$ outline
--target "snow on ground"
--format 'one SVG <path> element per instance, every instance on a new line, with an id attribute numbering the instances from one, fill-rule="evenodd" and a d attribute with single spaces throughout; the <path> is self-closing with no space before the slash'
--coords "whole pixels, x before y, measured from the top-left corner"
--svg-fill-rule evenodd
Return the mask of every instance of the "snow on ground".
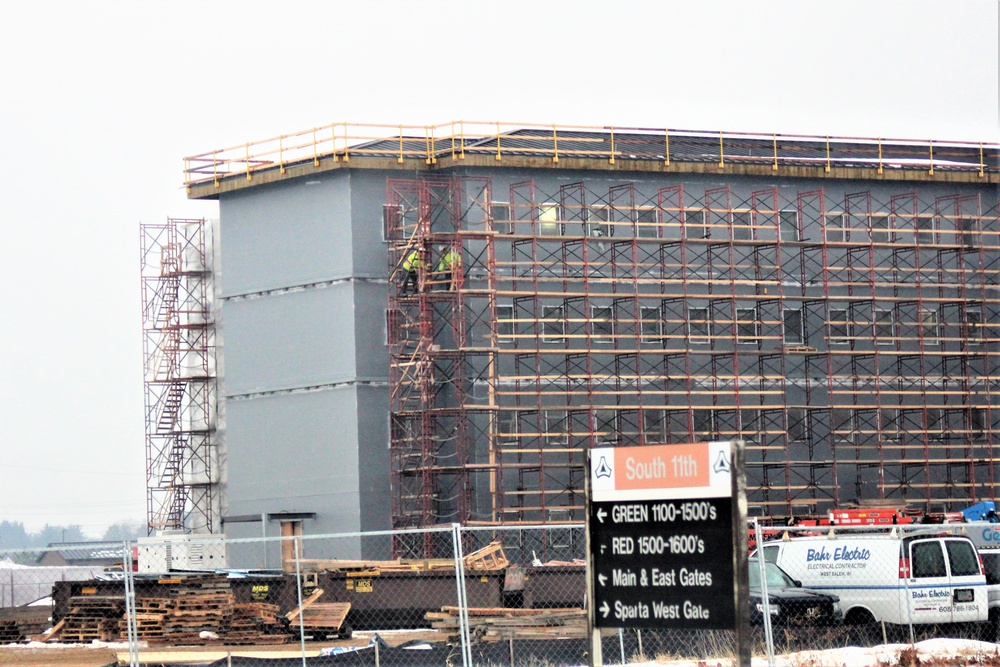
<path id="1" fill-rule="evenodd" d="M 41 642 L 35 641 L 24 643 L 12 643 L 4 645 L 0 644 L 0 647 L 8 648 L 32 650 L 33 649 L 69 649 L 92 648 L 107 649 L 117 651 L 127 651 L 129 647 L 129 643 L 125 641 L 119 642 L 104 642 L 96 640 L 89 643 L 73 643 Z M 138 643 L 139 648 L 148 648 L 148 644 L 144 641 Z"/>
<path id="2" fill-rule="evenodd" d="M 887 665 L 898 665 L 901 651 L 909 649 L 910 644 L 885 644 L 867 648 L 851 647 L 814 651 L 810 650 L 775 656 L 775 667 L 883 667 Z M 939 638 L 918 642 L 913 645 L 917 650 L 917 657 L 923 664 L 932 663 L 935 659 L 972 658 L 976 656 L 1000 656 L 1000 645 L 987 642 L 959 639 Z M 69 644 L 34 642 L 23 644 L 9 644 L 5 647 L 27 650 L 44 649 L 98 648 L 119 651 L 128 651 L 128 642 L 106 642 L 94 641 L 89 644 Z M 630 662 L 628 667 L 728 667 L 731 663 L 727 660 L 710 659 L 701 661 L 685 660 Z M 767 657 L 754 656 L 753 667 L 768 667 Z M 615 656 L 605 662 L 609 665 L 619 664 Z M 139 642 L 140 648 L 148 648 L 146 642 Z M 391 631 L 378 634 L 388 635 Z M 397 631 L 401 634 L 407 631 Z"/>
<path id="3" fill-rule="evenodd" d="M 851 647 L 823 650 L 805 651 L 775 656 L 774 667 L 878 667 L 882 665 L 898 665 L 901 651 L 909 649 L 911 644 L 886 644 L 867 648 Z M 938 659 L 1000 655 L 1000 645 L 982 641 L 943 638 L 915 642 L 918 660 L 925 663 Z M 701 661 L 684 660 L 640 663 L 630 663 L 630 667 L 705 667 L 729 666 L 729 661 L 711 660 Z M 753 667 L 768 667 L 767 657 L 754 656 Z M 615 663 L 613 659 L 607 664 Z"/>

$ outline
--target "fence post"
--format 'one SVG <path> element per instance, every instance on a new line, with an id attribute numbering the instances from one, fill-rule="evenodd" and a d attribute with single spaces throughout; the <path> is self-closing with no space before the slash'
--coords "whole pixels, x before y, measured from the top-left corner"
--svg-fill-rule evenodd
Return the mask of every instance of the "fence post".
<path id="1" fill-rule="evenodd" d="M 774 651 L 773 638 L 765 562 L 762 547 L 763 542 L 762 533 L 759 522 L 754 518 L 754 526 L 757 549 L 757 558 L 760 575 L 761 584 L 762 606 L 763 623 L 764 627 L 767 657 L 769 667 L 774 667 Z"/>
<path id="2" fill-rule="evenodd" d="M 905 561 L 908 565 L 905 572 L 904 584 L 905 590 L 905 602 L 907 610 L 907 622 L 911 647 L 915 643 L 915 639 L 912 617 L 912 603 L 911 592 L 909 586 L 910 579 L 913 575 L 913 563 L 910 559 L 911 555 L 908 549 L 908 544 L 903 540 L 903 554 Z M 907 530 L 904 528 L 900 528 L 900 535 L 905 538 Z M 883 623 L 883 635 L 884 633 L 884 621 Z"/>
<path id="3" fill-rule="evenodd" d="M 137 629 L 135 607 L 135 584 L 132 570 L 133 564 L 132 551 L 130 543 L 124 540 L 122 557 L 124 581 L 125 609 L 129 658 L 129 667 L 138 667 L 139 663 Z"/>
<path id="4" fill-rule="evenodd" d="M 455 561 L 456 582 L 459 611 L 459 621 L 460 639 L 463 667 L 471 667 L 471 652 L 468 613 L 468 606 L 464 566 L 464 560 L 461 539 L 461 525 L 457 523 L 452 523 L 453 552 Z"/>
<path id="5" fill-rule="evenodd" d="M 302 581 L 300 563 L 300 550 L 301 548 L 299 540 L 302 538 L 296 536 L 292 538 L 293 549 L 295 560 L 296 582 L 298 607 L 299 613 L 297 617 L 300 629 L 299 628 L 301 656 L 303 667 L 307 667 L 306 656 L 304 633 L 304 623 L 302 605 Z"/>

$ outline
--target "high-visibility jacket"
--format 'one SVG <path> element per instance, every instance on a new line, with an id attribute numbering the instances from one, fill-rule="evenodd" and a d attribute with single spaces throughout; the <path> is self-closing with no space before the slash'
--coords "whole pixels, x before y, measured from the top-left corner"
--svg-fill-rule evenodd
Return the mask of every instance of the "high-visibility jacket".
<path id="1" fill-rule="evenodd" d="M 453 249 L 449 249 L 440 259 L 437 269 L 439 271 L 451 271 L 456 268 L 461 266 L 462 261 L 459 253 Z"/>
<path id="2" fill-rule="evenodd" d="M 419 250 L 414 250 L 406 256 L 402 264 L 402 269 L 408 272 L 416 270 L 423 267 L 423 260 L 421 259 Z"/>

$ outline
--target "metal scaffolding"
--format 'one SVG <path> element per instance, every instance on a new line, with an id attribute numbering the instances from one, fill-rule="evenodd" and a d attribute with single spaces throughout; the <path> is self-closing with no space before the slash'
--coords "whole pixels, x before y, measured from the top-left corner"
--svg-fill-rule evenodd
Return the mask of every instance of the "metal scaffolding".
<path id="1" fill-rule="evenodd" d="M 991 404 L 997 387 L 997 325 L 1000 320 L 1000 232 L 997 204 L 976 193 L 926 198 L 913 191 L 882 198 L 868 191 L 832 197 L 822 189 L 792 193 L 774 188 L 739 194 L 727 186 L 691 193 L 682 184 L 656 188 L 648 183 L 595 181 L 567 184 L 547 193 L 529 179 L 495 193 L 490 178 L 440 176 L 388 181 L 384 217 L 391 277 L 388 313 L 393 511 L 395 528 L 450 522 L 500 524 L 583 519 L 584 452 L 588 447 L 746 438 L 749 503 L 772 518 L 809 514 L 858 501 L 904 501 L 933 510 L 996 496 L 998 480 L 994 449 L 1000 414 Z M 450 247 L 459 250 L 463 263 L 450 282 L 438 262 Z M 410 290 L 407 267 L 418 284 Z"/>
<path id="2" fill-rule="evenodd" d="M 143 302 L 143 334 L 146 444 L 147 520 L 149 533 L 165 529 L 212 533 L 219 519 L 217 482 L 218 470 L 215 436 L 216 388 L 215 331 L 212 312 L 212 280 L 209 236 L 203 219 L 168 219 L 165 224 L 141 224 L 141 275 Z"/>

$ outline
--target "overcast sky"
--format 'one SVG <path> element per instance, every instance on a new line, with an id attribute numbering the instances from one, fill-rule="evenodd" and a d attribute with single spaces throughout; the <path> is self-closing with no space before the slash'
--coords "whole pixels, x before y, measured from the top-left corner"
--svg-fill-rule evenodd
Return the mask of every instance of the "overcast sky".
<path id="1" fill-rule="evenodd" d="M 174 217 L 218 217 L 217 205 L 184 199 L 182 157 L 339 121 L 426 124 L 460 119 L 998 141 L 998 4 L 996 0 L 790 2 L 545 2 L 293 2 L 206 1 L 54 2 L 19 0 L 5 4 L 0 37 L 0 272 L 3 283 L 0 343 L 0 520 L 22 521 L 33 531 L 48 523 L 77 523 L 95 537 L 116 520 L 145 521 L 144 432 L 139 272 L 139 224 Z"/>

